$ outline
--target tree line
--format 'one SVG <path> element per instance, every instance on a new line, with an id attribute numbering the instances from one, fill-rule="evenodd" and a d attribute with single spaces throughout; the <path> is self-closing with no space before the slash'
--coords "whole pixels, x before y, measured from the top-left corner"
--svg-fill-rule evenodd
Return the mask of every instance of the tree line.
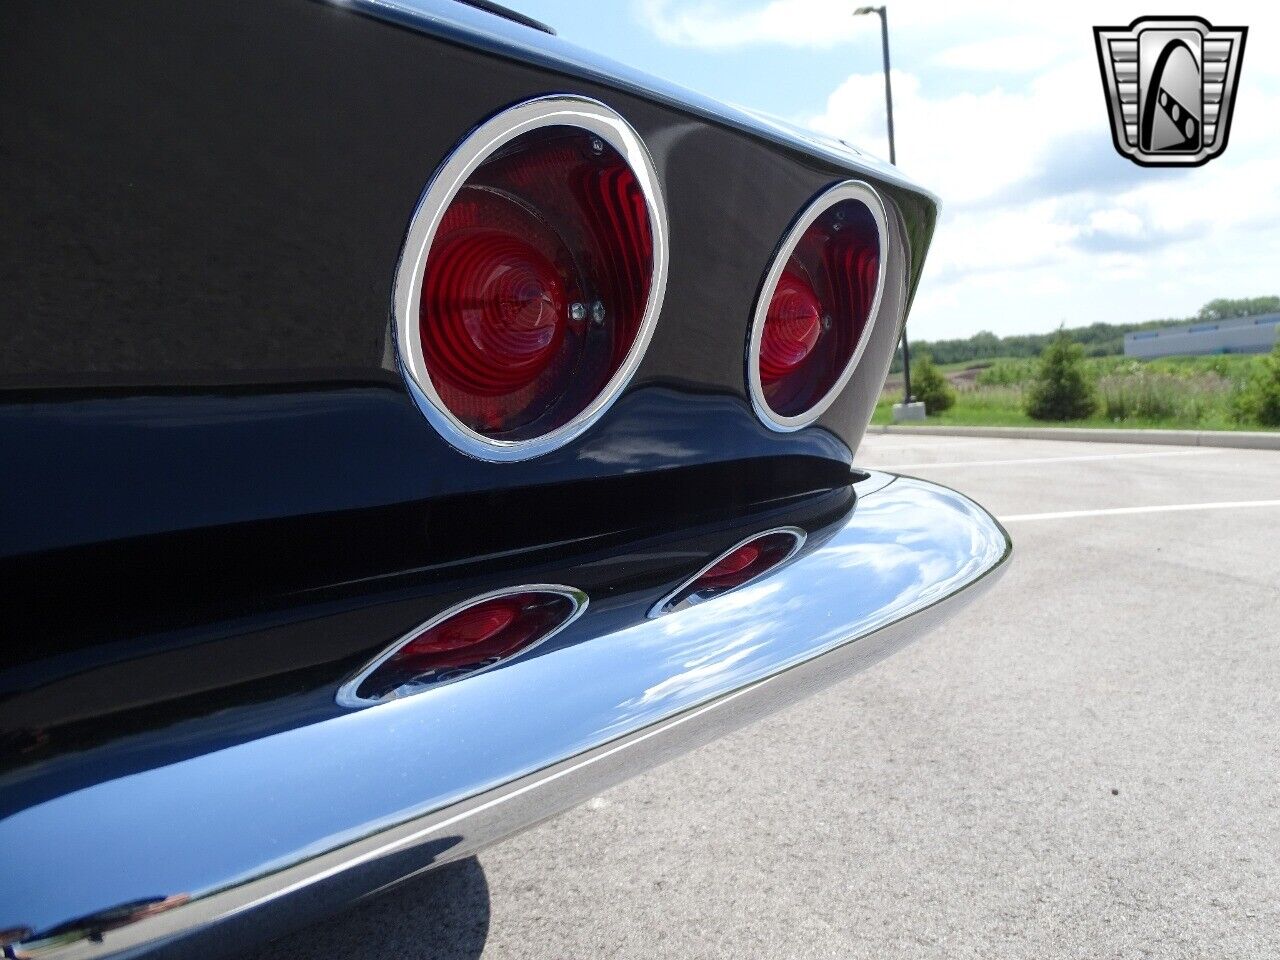
<path id="1" fill-rule="evenodd" d="M 1155 320 L 1125 325 L 1098 323 L 1062 330 L 1068 339 L 1079 346 L 1084 356 L 1106 356 L 1123 354 L 1123 338 L 1126 333 L 1196 321 L 1209 321 L 1280 312 L 1280 296 L 1261 296 L 1248 298 L 1220 298 L 1209 301 L 1194 317 Z M 911 341 L 912 353 L 928 354 L 935 363 L 942 364 L 992 359 L 998 357 L 1038 357 L 1058 335 L 1057 331 L 1051 333 L 1014 335 L 1002 337 L 988 331 L 982 331 L 968 338 L 931 341 Z M 901 351 L 895 354 L 891 372 L 901 372 Z"/>

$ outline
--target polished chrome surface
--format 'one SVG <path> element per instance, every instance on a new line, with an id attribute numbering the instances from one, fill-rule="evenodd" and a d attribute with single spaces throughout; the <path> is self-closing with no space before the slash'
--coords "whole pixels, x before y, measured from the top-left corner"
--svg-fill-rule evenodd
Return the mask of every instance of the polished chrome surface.
<path id="1" fill-rule="evenodd" d="M 780 432 L 795 431 L 817 420 L 832 404 L 847 384 L 865 351 L 879 314 L 884 288 L 887 264 L 890 255 L 884 204 L 871 184 L 852 180 L 836 184 L 818 196 L 799 216 L 790 228 L 770 265 L 756 302 L 747 353 L 747 371 L 748 391 L 754 410 L 765 425 Z M 794 416 L 784 416 L 771 409 L 765 397 L 760 375 L 759 362 L 764 325 L 774 292 L 789 259 L 807 228 L 829 208 L 845 200 L 858 200 L 868 207 L 876 224 L 879 249 L 876 287 L 866 321 L 852 354 L 841 374 L 826 394 L 807 410 Z"/>
<path id="2" fill-rule="evenodd" d="M 745 545 L 774 534 L 789 534 L 794 540 L 793 546 L 780 561 L 744 583 L 717 594 L 718 598 L 745 588 L 761 577 L 771 574 L 794 557 L 802 547 L 807 537 L 806 531 L 796 527 L 779 527 L 760 532 L 743 539 L 718 555 L 666 595 L 652 607 L 648 615 L 652 618 L 675 612 L 697 604 L 699 600 L 690 598 L 682 604 L 667 610 L 667 605 L 678 595 L 724 559 Z"/>
<path id="3" fill-rule="evenodd" d="M 604 601 L 532 656 L 422 694 L 126 776 L 35 803 L 0 822 L 0 848 L 20 869 L 0 876 L 0 928 L 31 928 L 35 936 L 15 947 L 17 956 L 71 958 L 162 953 L 180 956 L 196 936 L 265 936 L 429 867 L 454 859 L 543 819 L 625 778 L 873 663 L 953 611 L 1003 567 L 1012 547 L 1004 530 L 984 509 L 956 492 L 919 480 L 873 474 L 857 485 L 857 506 L 811 537 L 794 560 L 738 590 L 670 615 L 609 629 Z"/>
<path id="4" fill-rule="evenodd" d="M 412 640 L 444 621 L 480 603 L 506 596 L 529 592 L 557 594 L 566 598 L 573 604 L 572 612 L 564 621 L 535 642 L 522 648 L 515 653 L 460 675 L 436 681 L 421 688 L 414 695 L 445 684 L 468 678 L 495 668 L 515 658 L 529 653 L 569 626 L 585 612 L 589 602 L 586 594 L 576 588 L 554 584 L 528 584 L 486 592 L 459 603 L 443 611 L 407 633 L 389 646 L 340 687 L 335 699 L 339 705 L 352 708 L 364 707 L 388 701 L 391 697 L 372 699 L 359 696 L 357 692 L 365 679 Z"/>
<path id="5" fill-rule="evenodd" d="M 658 176 L 649 152 L 629 123 L 605 105 L 583 97 L 563 95 L 533 99 L 505 110 L 474 129 L 435 172 L 411 220 L 396 276 L 393 303 L 399 361 L 425 416 L 446 440 L 462 451 L 481 460 L 508 462 L 539 456 L 562 446 L 587 430 L 616 400 L 637 369 L 652 338 L 665 294 L 668 256 L 668 230 L 666 212 Z M 520 441 L 496 440 L 474 431 L 452 414 L 436 392 L 423 356 L 419 317 L 425 266 L 438 226 L 451 201 L 476 169 L 497 150 L 520 135 L 548 126 L 571 126 L 591 132 L 615 148 L 633 172 L 645 198 L 653 244 L 653 272 L 643 317 L 629 352 L 598 396 L 570 421 L 546 434 Z"/>

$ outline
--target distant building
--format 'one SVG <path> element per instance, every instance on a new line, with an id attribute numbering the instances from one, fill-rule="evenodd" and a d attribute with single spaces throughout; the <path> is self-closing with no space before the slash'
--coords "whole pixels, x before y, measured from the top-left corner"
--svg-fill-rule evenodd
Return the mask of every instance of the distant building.
<path id="1" fill-rule="evenodd" d="M 1124 334 L 1124 355 L 1133 357 L 1150 358 L 1166 356 L 1238 353 L 1263 353 L 1271 350 L 1277 339 L 1277 331 L 1280 327 L 1280 312 L 1258 316 L 1198 322 L 1164 328 L 1138 331 Z"/>

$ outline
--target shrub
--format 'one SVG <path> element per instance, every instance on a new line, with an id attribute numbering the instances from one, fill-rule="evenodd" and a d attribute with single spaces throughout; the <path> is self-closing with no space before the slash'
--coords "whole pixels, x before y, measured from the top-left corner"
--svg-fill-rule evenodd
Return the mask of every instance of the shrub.
<path id="1" fill-rule="evenodd" d="M 1082 360 L 1083 352 L 1080 346 L 1072 341 L 1061 328 L 1042 354 L 1037 375 L 1025 395 L 1025 410 L 1034 420 L 1061 421 L 1086 418 L 1095 410 L 1096 402 L 1094 392 L 1084 373 Z"/>
<path id="2" fill-rule="evenodd" d="M 1225 410 L 1232 385 L 1230 380 L 1211 373 L 1192 376 L 1142 370 L 1133 374 L 1101 377 L 1097 385 L 1103 414 L 1112 421 L 1135 420 L 1157 420 L 1177 418 L 1191 422 L 1201 422 L 1211 417 L 1219 410 Z"/>
<path id="3" fill-rule="evenodd" d="M 1235 398 L 1235 408 L 1238 419 L 1266 426 L 1280 426 L 1280 338 L 1271 353 L 1258 358 L 1246 382 Z"/>
<path id="4" fill-rule="evenodd" d="M 926 414 L 937 414 L 950 408 L 955 403 L 955 392 L 946 378 L 933 363 L 929 355 L 925 354 L 912 362 L 912 392 L 915 399 L 925 403 Z"/>
<path id="5" fill-rule="evenodd" d="M 1176 377 L 1166 374 L 1139 373 L 1134 375 L 1102 377 L 1097 384 L 1103 414 L 1112 421 L 1136 419 L 1159 419 L 1173 417 L 1178 411 L 1181 389 Z"/>

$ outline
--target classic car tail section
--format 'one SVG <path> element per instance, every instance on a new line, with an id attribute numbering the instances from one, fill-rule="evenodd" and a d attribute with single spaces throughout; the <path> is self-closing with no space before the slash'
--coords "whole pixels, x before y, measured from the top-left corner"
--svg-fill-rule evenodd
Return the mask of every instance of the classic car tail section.
<path id="1" fill-rule="evenodd" d="M 17 957 L 97 957 L 145 950 L 185 957 L 201 934 L 235 942 L 274 933 L 404 877 L 475 851 L 638 772 L 872 664 L 955 610 L 1001 573 L 1010 551 L 1009 537 L 984 510 L 957 493 L 922 481 L 873 473 L 855 487 L 857 499 L 811 535 L 797 558 L 738 591 L 653 620 L 623 613 L 642 597 L 616 596 L 575 621 L 541 653 L 437 689 L 88 787 L 31 806 L 0 823 L 0 844 L 22 869 L 3 880 L 4 924 L 18 923 L 34 932 L 15 948 Z"/>
<path id="2" fill-rule="evenodd" d="M 0 294 L 15 320 L 0 327 L 0 437 L 10 468 L 1 473 L 0 583 L 15 631 L 39 640 L 0 653 L 0 742 L 18 744 L 0 763 L 22 765 L 128 732 L 213 714 L 248 736 L 227 711 L 340 681 L 389 642 L 452 603 L 503 585 L 543 560 L 737 520 L 724 546 L 751 534 L 754 515 L 808 494 L 847 485 L 855 448 L 879 391 L 932 229 L 936 202 L 896 173 L 841 147 L 786 131 L 589 56 L 557 39 L 447 0 L 348 5 L 292 0 L 256 4 L 127 0 L 126 6 L 15 1 L 2 7 L 6 145 L 17 189 L 0 210 L 0 256 L 17 267 L 0 277 Z M 420 414 L 434 408 L 401 373 L 394 313 L 397 267 L 424 191 L 469 133 L 506 110 L 553 94 L 604 104 L 634 130 L 651 157 L 671 223 L 663 309 L 637 367 L 605 412 L 563 445 L 516 462 L 491 462 L 461 451 Z M 883 297 L 858 368 L 813 425 L 781 435 L 761 421 L 749 399 L 745 375 L 753 309 L 783 237 L 816 195 L 852 178 L 870 185 L 885 205 Z M 342 606 L 343 629 L 307 630 L 328 615 L 323 604 Z M 96 584 L 98 603 L 79 603 L 84 582 Z M 690 572 L 671 565 L 669 589 Z"/>
<path id="3" fill-rule="evenodd" d="M 0 876 L 0 941 L 11 958 L 224 953 L 531 825 L 633 773 L 787 703 L 896 649 L 991 581 L 1009 554 L 1005 531 L 973 502 L 935 485 L 857 470 L 854 455 L 881 388 L 937 220 L 937 198 L 857 151 L 724 106 L 590 55 L 550 35 L 450 0 L 122 0 L 112 5 L 13 0 L 0 6 L 0 114 L 9 182 L 0 218 L 0 298 L 14 321 L 0 325 L 0 596 L 15 643 L 0 652 L 0 844 L 13 868 Z M 546 233 L 521 157 L 586 174 L 627 253 L 562 224 Z M 622 315 L 603 301 L 635 308 L 610 360 L 573 379 L 555 366 L 568 326 Z M 497 118 L 533 116 L 550 104 L 579 114 L 568 137 L 545 133 L 454 163 Z M 426 282 L 433 221 L 464 190 L 479 194 L 445 233 L 448 274 Z M 477 244 L 469 216 L 495 212 L 519 234 Z M 427 302 L 445 319 L 423 345 L 412 308 Z M 504 323 L 475 327 L 485 295 Z M 452 171 L 459 190 L 433 192 Z"/>

